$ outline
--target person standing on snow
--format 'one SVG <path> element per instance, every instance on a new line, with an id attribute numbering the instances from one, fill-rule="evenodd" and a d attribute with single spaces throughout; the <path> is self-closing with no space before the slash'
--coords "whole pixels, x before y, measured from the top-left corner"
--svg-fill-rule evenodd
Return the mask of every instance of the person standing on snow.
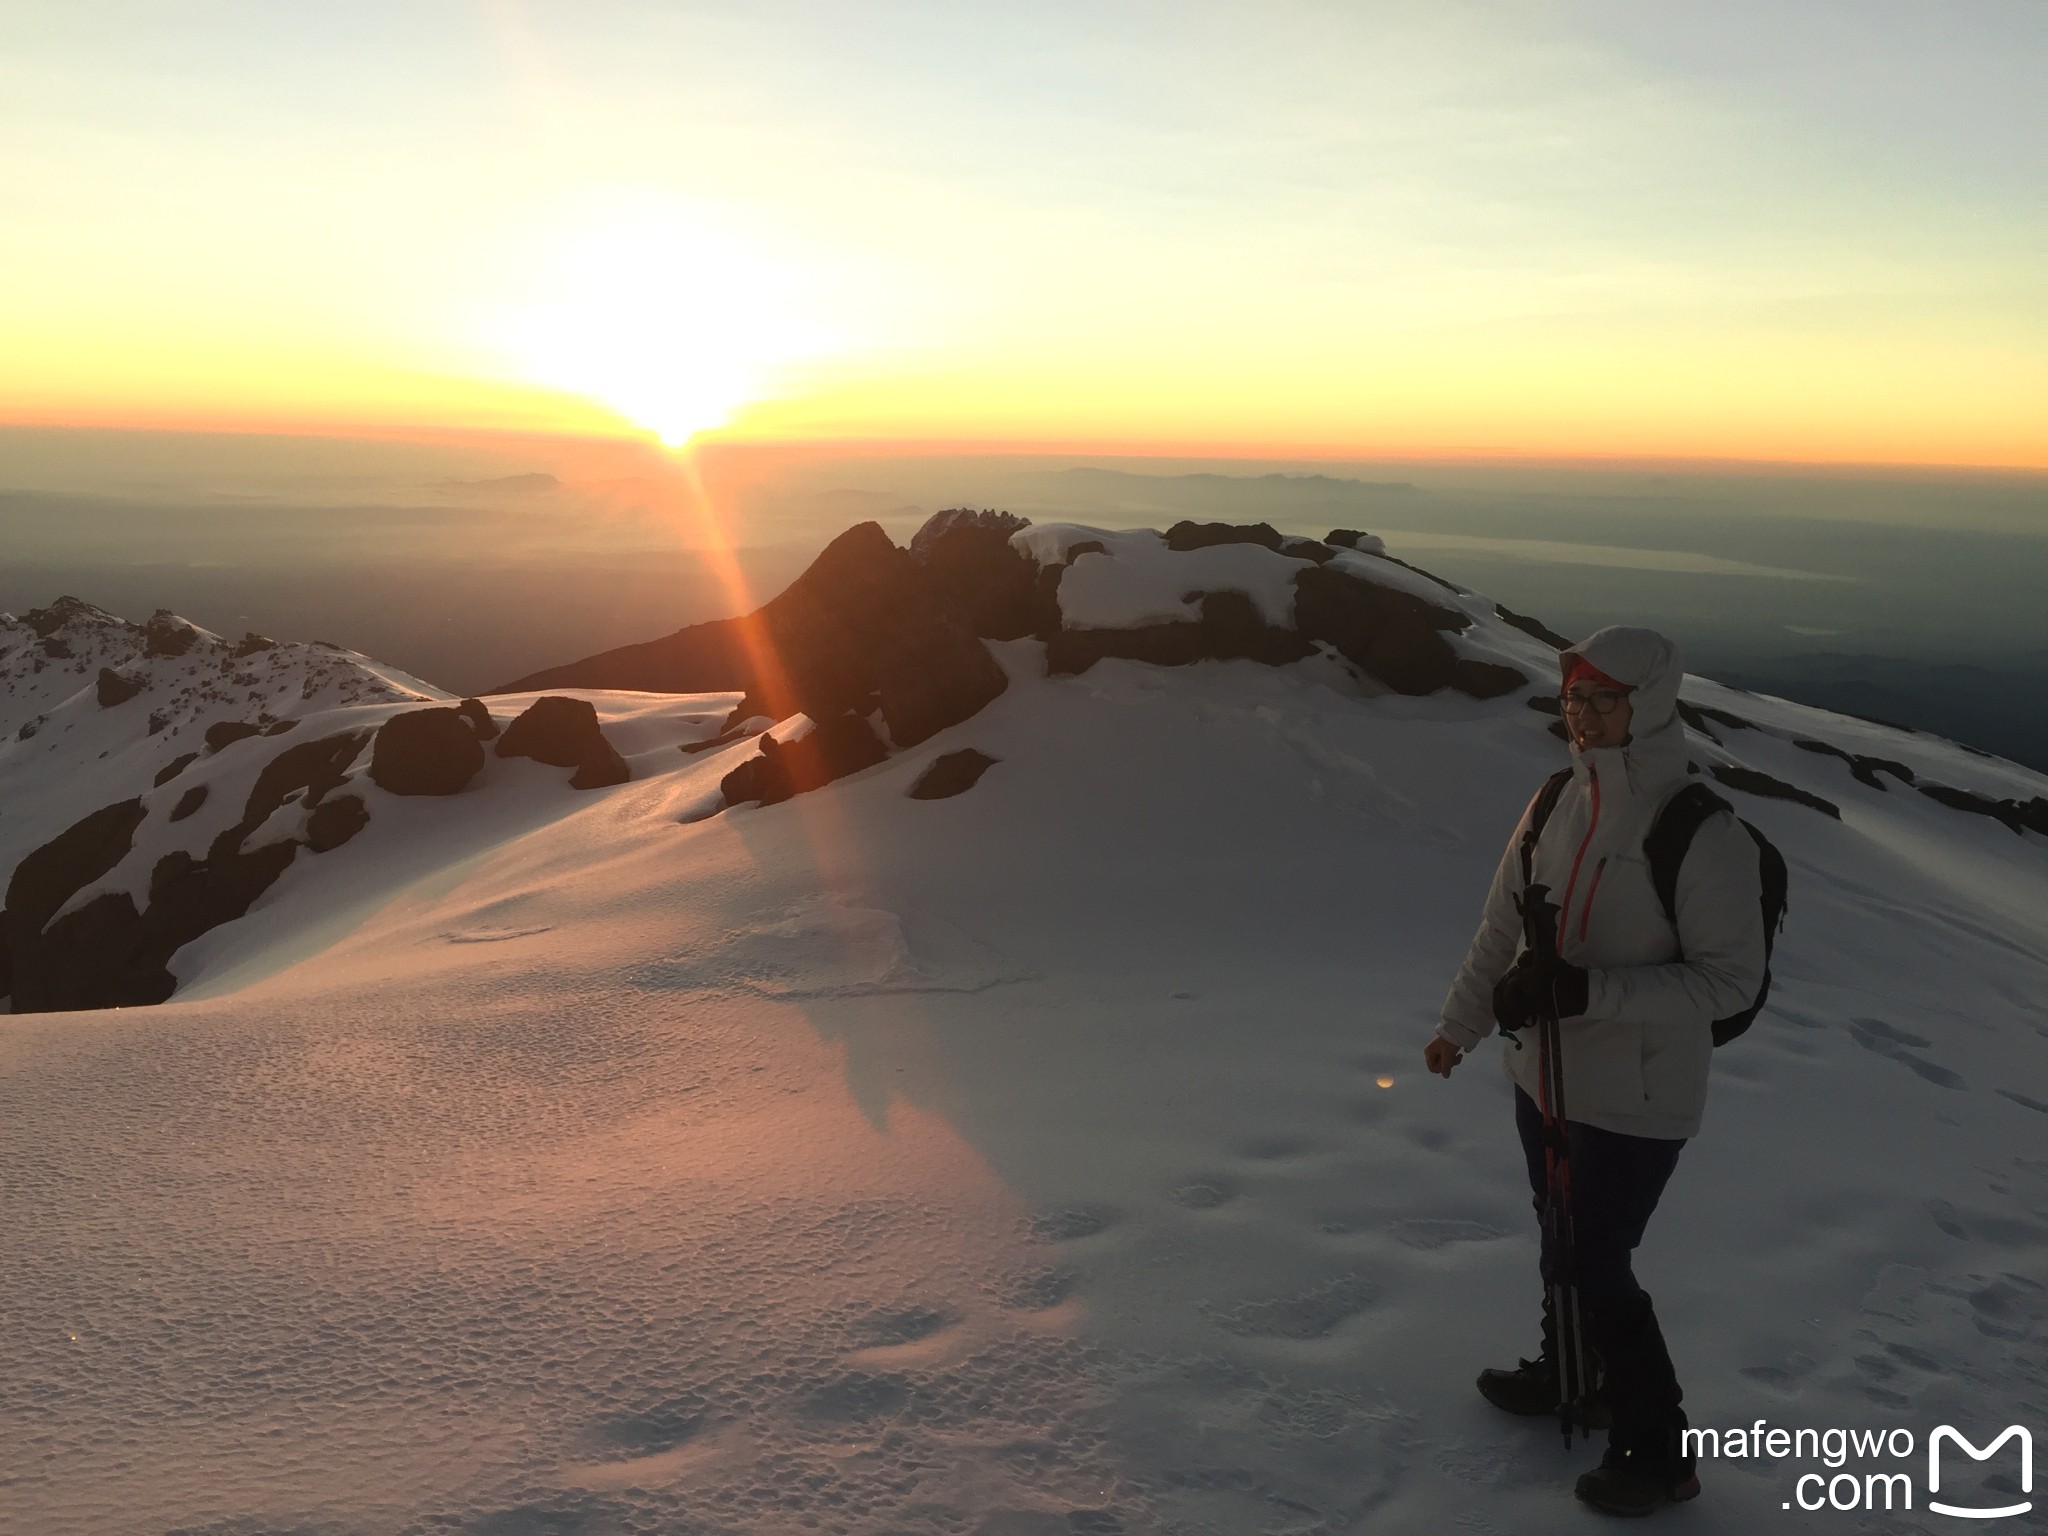
<path id="1" fill-rule="evenodd" d="M 1502 1054 L 1514 1091 L 1516 1121 L 1539 1213 L 1545 1197 L 1545 1168 L 1535 1021 L 1539 999 L 1556 997 L 1567 1112 L 1574 1270 L 1584 1331 L 1605 1377 L 1576 1412 L 1586 1424 L 1611 1423 L 1602 1465 L 1578 1478 L 1577 1497 L 1609 1513 L 1640 1514 L 1699 1493 L 1693 1458 L 1684 1453 L 1682 1392 L 1649 1296 L 1633 1275 L 1631 1259 L 1685 1144 L 1701 1128 L 1715 1020 L 1748 1007 L 1763 981 L 1767 963 L 1757 846 L 1731 812 L 1718 810 L 1700 825 L 1679 869 L 1672 924 L 1653 886 L 1643 842 L 1661 808 L 1688 780 L 1688 758 L 1676 705 L 1683 671 L 1673 642 L 1646 628 L 1609 627 L 1561 654 L 1563 718 L 1569 732 L 1573 766 L 1534 847 L 1532 880 L 1559 901 L 1556 972 L 1545 977 L 1524 945 L 1518 902 L 1524 883 L 1521 843 L 1534 803 L 1511 838 L 1485 902 L 1484 916 L 1424 1054 L 1428 1069 L 1445 1077 L 1498 1024 L 1508 1038 Z M 1523 1415 L 1559 1414 L 1558 1332 L 1548 1292 L 1556 1256 L 1544 1252 L 1543 1348 L 1515 1370 L 1482 1371 L 1478 1388 L 1495 1406 Z"/>

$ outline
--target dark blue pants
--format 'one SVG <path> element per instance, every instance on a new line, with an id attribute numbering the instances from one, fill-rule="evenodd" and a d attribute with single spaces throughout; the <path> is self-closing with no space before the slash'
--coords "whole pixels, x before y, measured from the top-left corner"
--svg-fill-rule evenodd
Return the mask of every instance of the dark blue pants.
<path id="1" fill-rule="evenodd" d="M 1605 1393 L 1614 1414 L 1609 1443 L 1684 1473 L 1678 1446 L 1686 1420 L 1681 1408 L 1682 1393 L 1649 1296 L 1633 1276 L 1632 1257 L 1683 1148 L 1684 1140 L 1631 1136 L 1572 1121 L 1567 1124 L 1572 1199 L 1573 1267 L 1584 1333 L 1605 1366 Z M 1546 1182 L 1542 1114 L 1529 1094 L 1516 1087 L 1516 1117 L 1539 1221 L 1545 1205 Z M 1549 1288 L 1558 1270 L 1545 1233 L 1541 1267 L 1545 1290 L 1544 1348 L 1555 1358 L 1555 1327 L 1549 1304 Z"/>

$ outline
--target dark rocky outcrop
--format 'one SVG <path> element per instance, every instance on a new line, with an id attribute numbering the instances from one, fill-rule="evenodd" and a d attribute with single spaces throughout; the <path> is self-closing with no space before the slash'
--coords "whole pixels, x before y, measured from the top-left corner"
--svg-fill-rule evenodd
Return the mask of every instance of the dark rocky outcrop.
<path id="1" fill-rule="evenodd" d="M 949 798 L 964 793 L 976 784 L 989 767 L 993 766 L 998 760 L 976 749 L 966 748 L 942 754 L 926 767 L 907 791 L 909 798 L 928 799 Z"/>
<path id="2" fill-rule="evenodd" d="M 977 509 L 962 506 L 943 509 L 929 517 L 913 537 L 908 549 L 913 559 L 927 564 L 939 545 L 966 531 L 972 531 L 1007 541 L 1013 533 L 1030 525 L 1030 519 L 1004 510 L 991 508 Z"/>
<path id="3" fill-rule="evenodd" d="M 1376 536 L 1359 530 L 1337 529 L 1325 536 L 1324 543 L 1341 548 L 1356 549 L 1362 540 Z"/>
<path id="4" fill-rule="evenodd" d="M 628 647 L 530 677 L 497 692 L 554 687 L 622 688 L 674 692 L 742 691 L 755 696 L 764 712 L 779 720 L 801 711 L 815 719 L 880 710 L 896 746 L 910 746 L 974 713 L 1007 686 L 1007 677 L 972 629 L 941 600 L 924 569 L 871 521 L 841 533 L 790 587 L 750 616 L 699 625 L 647 645 Z"/>
<path id="5" fill-rule="evenodd" d="M 1358 668 L 1400 694 L 1423 695 L 1455 683 L 1459 659 L 1443 633 L 1462 631 L 1471 623 L 1464 614 L 1331 567 L 1311 566 L 1295 574 L 1295 619 L 1303 639 L 1325 641 Z"/>
<path id="6" fill-rule="evenodd" d="M 209 785 L 200 784 L 193 786 L 182 794 L 167 819 L 174 823 L 187 819 L 203 806 L 209 796 Z"/>
<path id="7" fill-rule="evenodd" d="M 1835 819 L 1840 820 L 1840 808 L 1827 800 L 1759 770 L 1734 765 L 1712 764 L 1709 770 L 1715 779 L 1731 788 L 1762 797 L 1788 800 L 1817 810 Z"/>
<path id="8" fill-rule="evenodd" d="M 1559 650 L 1569 649 L 1574 643 L 1535 618 L 1515 612 L 1496 602 L 1495 615 L 1513 627 Z"/>
<path id="9" fill-rule="evenodd" d="M 217 721 L 207 727 L 202 738 L 210 751 L 218 752 L 238 741 L 262 734 L 263 728 L 260 724 L 240 721 Z"/>
<path id="10" fill-rule="evenodd" d="M 1299 536 L 1287 536 L 1282 539 L 1279 552 L 1291 558 L 1308 559 L 1320 565 L 1336 557 L 1337 551 L 1325 542 Z"/>
<path id="11" fill-rule="evenodd" d="M 75 619 L 84 618 L 110 619 L 111 615 L 71 595 L 62 595 L 47 607 L 30 610 L 22 616 L 24 621 L 36 636 L 45 639 Z"/>
<path id="12" fill-rule="evenodd" d="M 314 853 L 324 853 L 342 845 L 351 839 L 367 825 L 370 819 L 367 807 L 360 795 L 346 794 L 323 799 L 308 817 L 305 834 L 307 847 Z"/>
<path id="13" fill-rule="evenodd" d="M 607 787 L 631 781 L 631 770 L 620 753 L 600 734 L 597 746 L 577 767 L 569 781 L 570 787 L 580 791 Z"/>
<path id="14" fill-rule="evenodd" d="M 402 795 L 451 795 L 465 789 L 484 765 L 485 752 L 470 721 L 457 708 L 431 707 L 394 714 L 377 731 L 368 772 L 372 781 L 387 792 Z"/>
<path id="15" fill-rule="evenodd" d="M 554 766 L 575 768 L 570 785 L 579 789 L 597 788 L 630 780 L 630 769 L 602 732 L 594 707 L 586 700 L 554 695 L 539 698 L 511 723 L 497 740 L 496 753 L 502 757 L 525 757 Z"/>
<path id="16" fill-rule="evenodd" d="M 154 778 L 154 785 L 159 788 L 176 777 L 193 762 L 197 760 L 200 754 L 196 752 L 189 752 L 178 757 L 157 772 Z"/>
<path id="17" fill-rule="evenodd" d="M 687 756 L 720 749 L 760 733 L 758 729 L 748 732 L 743 723 L 749 716 L 739 715 L 740 723 L 729 725 L 717 735 L 702 741 L 682 744 L 679 750 Z"/>
<path id="18" fill-rule="evenodd" d="M 45 657 L 55 660 L 66 660 L 73 659 L 74 653 L 69 642 L 60 635 L 52 635 L 42 639 L 39 643 L 39 648 Z"/>
<path id="19" fill-rule="evenodd" d="M 24 859 L 10 884 L 1 929 L 9 950 L 15 1010 L 27 1012 L 144 1005 L 164 1001 L 176 987 L 167 962 L 180 947 L 220 924 L 240 917 L 291 863 L 302 841 L 291 836 L 248 850 L 244 842 L 290 800 L 317 811 L 359 755 L 370 733 L 358 731 L 298 744 L 283 751 L 259 772 L 238 822 L 215 838 L 202 858 L 181 850 L 163 856 L 153 868 L 144 909 L 127 894 L 109 892 L 51 922 L 55 910 L 126 855 L 143 816 L 139 799 L 97 811 Z M 344 812 L 328 814 L 320 838 L 329 847 L 352 817 Z"/>
<path id="20" fill-rule="evenodd" d="M 1010 640 L 1047 630 L 1046 607 L 1036 564 L 1010 543 L 1011 535 L 1029 521 L 1007 513 L 950 509 L 932 516 L 914 538 L 909 550 L 941 604 L 973 634 L 987 639 Z"/>
<path id="21" fill-rule="evenodd" d="M 2038 796 L 2026 801 L 2010 798 L 1997 798 L 1937 783 L 1922 782 L 1916 786 L 1921 793 L 1951 809 L 1984 816 L 1998 821 L 2016 834 L 2032 831 L 2048 837 L 2048 798 Z"/>
<path id="22" fill-rule="evenodd" d="M 131 700 L 143 691 L 144 684 L 124 676 L 112 668 L 104 667 L 100 670 L 96 683 L 96 698 L 101 708 L 110 708 Z"/>
<path id="23" fill-rule="evenodd" d="M 1180 552 L 1227 544 L 1254 544 L 1277 552 L 1281 549 L 1282 535 L 1267 523 L 1248 524 L 1206 523 L 1184 520 L 1171 526 L 1163 537 L 1168 549 Z"/>
<path id="24" fill-rule="evenodd" d="M 474 698 L 465 698 L 456 707 L 457 712 L 468 722 L 478 742 L 489 742 L 496 739 L 501 732 L 481 700 Z"/>
<path id="25" fill-rule="evenodd" d="M 194 626 L 167 610 L 159 610 L 144 624 L 144 656 L 154 658 L 169 658 L 182 656 L 190 652 L 201 636 Z"/>
<path id="26" fill-rule="evenodd" d="M 721 788 L 728 806 L 753 801 L 765 806 L 782 801 L 883 761 L 889 753 L 867 719 L 848 713 L 817 721 L 812 731 L 792 743 L 780 743 L 770 736 L 761 737 L 761 753 L 736 767 L 721 780 Z"/>
<path id="27" fill-rule="evenodd" d="M 1792 745 L 1808 752 L 1835 757 L 1848 764 L 1852 774 L 1858 781 L 1881 791 L 1888 787 L 1877 776 L 1879 772 L 1889 773 L 1907 785 L 1915 785 L 1916 775 L 1910 767 L 1897 761 L 1853 753 L 1829 743 L 1811 739 L 1795 739 Z"/>
<path id="28" fill-rule="evenodd" d="M 1312 655 L 1315 646 L 1295 630 L 1269 625 L 1249 597 L 1235 590 L 1199 594 L 1200 616 L 1195 619 L 1128 628 L 1059 629 L 1047 642 L 1047 671 L 1052 674 L 1079 674 L 1108 656 L 1168 666 L 1185 665 L 1196 661 L 1246 659 L 1277 666 Z"/>
<path id="29" fill-rule="evenodd" d="M 1461 586 L 1400 558 L 1382 551 L 1374 554 L 1373 558 L 1381 559 L 1405 569 L 1457 595 L 1463 596 L 1469 595 L 1469 591 Z"/>
<path id="30" fill-rule="evenodd" d="M 864 716 L 878 708 L 896 747 L 908 747 L 970 716 L 1006 689 L 1008 679 L 979 638 L 934 597 L 918 566 L 873 523 L 863 523 L 836 538 L 789 588 L 752 617 L 775 664 L 756 684 L 768 714 L 777 720 L 801 711 L 816 721 L 845 712 Z"/>
<path id="31" fill-rule="evenodd" d="M 110 871 L 131 850 L 133 835 L 147 815 L 139 798 L 118 802 L 91 813 L 24 857 L 14 870 L 7 887 L 5 902 L 11 936 L 32 935 L 42 929 L 62 906 L 80 890 Z M 17 996 L 16 1011 L 30 1011 Z"/>
<path id="32" fill-rule="evenodd" d="M 526 757 L 556 767 L 578 767 L 603 737 L 593 704 L 586 700 L 551 694 L 536 700 L 506 728 L 494 748 L 500 758 Z"/>
<path id="33" fill-rule="evenodd" d="M 230 653 L 234 659 L 242 659 L 276 648 L 277 642 L 254 631 L 249 631 Z"/>
<path id="34" fill-rule="evenodd" d="M 303 794 L 302 804 L 310 808 L 318 805 L 327 794 L 338 788 L 372 734 L 366 730 L 311 740 L 284 750 L 264 767 L 253 785 L 240 823 L 222 835 L 238 848 L 243 838 L 261 826 L 288 798 Z"/>

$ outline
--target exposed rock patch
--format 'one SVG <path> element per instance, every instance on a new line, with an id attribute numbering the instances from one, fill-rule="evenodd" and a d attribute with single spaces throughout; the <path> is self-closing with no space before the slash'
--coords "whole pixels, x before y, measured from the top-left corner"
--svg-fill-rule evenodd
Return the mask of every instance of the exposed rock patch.
<path id="1" fill-rule="evenodd" d="M 168 817 L 169 822 L 175 823 L 187 819 L 201 808 L 208 798 L 209 786 L 201 784 L 193 786 L 182 794 Z"/>
<path id="2" fill-rule="evenodd" d="M 2048 837 L 2048 797 L 2034 797 L 2026 802 L 2011 798 L 1997 798 L 1937 783 L 1923 783 L 1916 785 L 1921 793 L 1954 810 L 1985 816 L 1998 821 L 2018 835 L 2030 830 Z"/>
<path id="3" fill-rule="evenodd" d="M 263 727 L 259 724 L 242 721 L 219 721 L 207 727 L 203 735 L 203 739 L 209 751 L 218 752 L 236 742 L 262 734 Z"/>
<path id="4" fill-rule="evenodd" d="M 124 676 L 110 667 L 102 667 L 96 680 L 96 698 L 101 707 L 110 708 L 126 702 L 139 695 L 144 690 L 144 684 Z"/>
<path id="5" fill-rule="evenodd" d="M 998 760 L 976 749 L 966 748 L 942 754 L 926 767 L 906 793 L 910 798 L 926 800 L 948 798 L 964 793 L 976 784 L 989 767 L 993 766 Z"/>
<path id="6" fill-rule="evenodd" d="M 557 686 L 684 692 L 742 691 L 754 698 L 759 711 L 779 720 L 801 712 L 817 721 L 848 712 L 863 716 L 879 709 L 896 747 L 910 746 L 974 713 L 1006 688 L 1008 679 L 960 611 L 982 612 L 983 598 L 972 594 L 943 600 L 938 583 L 875 523 L 858 524 L 836 538 L 789 588 L 751 615 L 692 627 L 660 641 L 610 652 L 534 676 L 499 691 Z M 999 623 L 1009 598 L 991 597 L 983 621 Z"/>
<path id="7" fill-rule="evenodd" d="M 1331 567 L 1311 566 L 1295 576 L 1295 618 L 1302 637 L 1327 642 L 1354 665 L 1400 694 L 1423 695 L 1453 684 L 1459 659 L 1443 633 L 1462 631 L 1471 623 L 1462 613 L 1424 601 L 1410 593 L 1382 585 Z"/>
<path id="8" fill-rule="evenodd" d="M 168 610 L 158 610 L 144 625 L 144 656 L 152 658 L 180 657 L 191 651 L 200 638 L 200 630 Z"/>
<path id="9" fill-rule="evenodd" d="M 1494 609 L 1496 616 L 1513 627 L 1559 650 L 1569 649 L 1574 643 L 1535 618 L 1515 612 L 1496 602 Z"/>
<path id="10" fill-rule="evenodd" d="M 1205 523 L 1184 520 L 1175 524 L 1166 531 L 1164 539 L 1168 549 L 1181 552 L 1227 544 L 1254 544 L 1278 552 L 1282 543 L 1282 535 L 1267 523 L 1241 525 L 1216 522 Z"/>
<path id="11" fill-rule="evenodd" d="M 631 770 L 620 753 L 600 734 L 598 745 L 577 767 L 569 781 L 570 787 L 579 790 L 590 790 L 630 782 Z"/>
<path id="12" fill-rule="evenodd" d="M 1840 809 L 1834 803 L 1766 773 L 1746 767 L 1718 764 L 1711 764 L 1710 770 L 1712 777 L 1729 787 L 1762 797 L 1788 800 L 1819 811 L 1835 819 L 1840 820 Z"/>
<path id="13" fill-rule="evenodd" d="M 368 776 L 386 792 L 402 795 L 452 795 L 466 788 L 484 765 L 485 753 L 471 721 L 457 708 L 426 708 L 393 715 L 377 731 Z"/>
<path id="14" fill-rule="evenodd" d="M 167 964 L 179 947 L 222 923 L 241 917 L 292 861 L 303 840 L 292 834 L 249 849 L 245 842 L 290 800 L 314 809 L 340 782 L 370 736 L 358 731 L 298 744 L 283 751 L 259 772 L 238 822 L 215 838 L 202 858 L 180 849 L 160 858 L 151 870 L 146 906 L 140 910 L 127 892 L 107 892 L 57 917 L 58 910 L 127 855 L 144 814 L 139 799 L 109 806 L 85 818 L 23 860 L 9 886 L 4 923 L 17 1011 L 49 1011 L 152 1004 L 169 998 L 176 985 Z M 328 813 L 320 840 L 330 848 L 348 835 L 349 813 Z"/>
<path id="15" fill-rule="evenodd" d="M 909 549 L 942 605 L 976 637 L 1009 641 L 1046 630 L 1046 606 L 1035 563 L 1012 544 L 1010 535 L 1029 521 L 1005 512 L 955 508 L 935 514 L 916 534 Z"/>
<path id="16" fill-rule="evenodd" d="M 536 700 L 505 729 L 494 748 L 500 758 L 526 757 L 556 767 L 578 767 L 603 737 L 594 707 L 589 701 L 552 694 Z"/>
<path id="17" fill-rule="evenodd" d="M 728 806 L 754 801 L 766 807 L 883 761 L 889 753 L 867 719 L 849 713 L 818 721 L 809 733 L 788 744 L 769 736 L 761 737 L 761 752 L 730 772 L 720 782 Z"/>
<path id="18" fill-rule="evenodd" d="M 1881 791 L 1887 787 L 1877 776 L 1879 772 L 1889 773 L 1905 784 L 1914 785 L 1917 776 L 1909 766 L 1892 760 L 1852 753 L 1826 742 L 1803 738 L 1794 740 L 1793 745 L 1808 752 L 1836 757 L 1849 765 L 1851 773 L 1858 781 Z"/>
<path id="19" fill-rule="evenodd" d="M 456 707 L 458 713 L 469 723 L 478 742 L 489 742 L 495 740 L 500 734 L 499 728 L 481 701 L 475 698 L 465 698 Z"/>
<path id="20" fill-rule="evenodd" d="M 1246 659 L 1276 666 L 1312 655 L 1314 644 L 1296 631 L 1269 625 L 1249 598 L 1236 590 L 1199 594 L 1200 618 L 1129 628 L 1062 628 L 1048 640 L 1047 668 L 1051 674 L 1079 674 L 1108 656 L 1167 666 L 1185 665 L 1196 661 Z"/>
<path id="21" fill-rule="evenodd" d="M 352 793 L 323 799 L 308 817 L 305 834 L 307 847 L 314 853 L 323 853 L 346 843 L 369 823 L 369 813 L 362 798 Z"/>
<path id="22" fill-rule="evenodd" d="M 570 781 L 572 788 L 591 789 L 629 781 L 630 769 L 602 732 L 594 707 L 587 701 L 552 694 L 537 700 L 505 729 L 495 749 L 500 757 L 525 757 L 554 766 L 575 768 Z"/>

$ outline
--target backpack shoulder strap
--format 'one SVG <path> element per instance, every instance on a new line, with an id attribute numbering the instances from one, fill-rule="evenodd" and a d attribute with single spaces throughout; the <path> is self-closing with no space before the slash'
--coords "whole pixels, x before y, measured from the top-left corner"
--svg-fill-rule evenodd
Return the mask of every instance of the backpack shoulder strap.
<path id="1" fill-rule="evenodd" d="M 1668 922 L 1676 929 L 1676 890 L 1682 863 L 1700 826 L 1715 813 L 1734 810 L 1729 802 L 1699 782 L 1689 783 L 1680 788 L 1662 806 L 1643 844 L 1653 884 Z"/>
<path id="2" fill-rule="evenodd" d="M 1520 852 L 1523 886 L 1527 887 L 1533 882 L 1533 862 L 1538 840 L 1564 789 L 1571 779 L 1573 770 L 1566 768 L 1551 775 L 1538 789 L 1527 812 L 1527 824 L 1520 842 Z"/>

